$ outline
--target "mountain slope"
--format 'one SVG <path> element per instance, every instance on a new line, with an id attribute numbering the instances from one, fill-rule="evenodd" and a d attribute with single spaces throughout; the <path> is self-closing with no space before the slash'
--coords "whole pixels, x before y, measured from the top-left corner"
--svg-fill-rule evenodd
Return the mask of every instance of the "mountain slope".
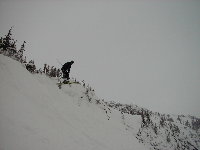
<path id="1" fill-rule="evenodd" d="M 111 107 L 120 111 L 121 111 L 126 129 L 130 132 L 134 133 L 134 135 L 140 142 L 146 144 L 150 149 L 163 150 L 196 150 L 200 149 L 200 119 L 196 117 L 192 116 L 177 115 L 161 114 L 157 112 L 153 112 L 149 110 L 136 106 L 138 105 L 133 105 L 123 104 L 112 102 L 107 102 L 107 105 Z M 134 128 L 134 124 L 130 121 L 132 120 L 132 116 L 136 116 L 134 115 L 140 115 L 142 119 L 141 126 L 139 130 L 138 129 L 137 134 L 135 134 L 136 130 Z M 132 115 L 131 118 L 126 116 L 128 115 L 126 114 Z"/>
<path id="2" fill-rule="evenodd" d="M 100 150 L 104 149 L 109 150 L 120 150 L 124 149 L 129 150 L 148 149 L 135 138 L 136 132 L 129 132 L 124 126 L 120 111 L 110 108 L 103 101 L 98 99 L 93 91 L 79 84 L 71 85 L 64 85 L 61 90 L 57 87 L 55 79 L 51 79 L 43 75 L 29 73 L 21 64 L 7 57 L 0 55 L 0 118 L 0 150 L 63 150 Z M 134 127 L 134 131 L 138 131 L 141 123 L 141 118 L 136 115 L 131 117 Z"/>

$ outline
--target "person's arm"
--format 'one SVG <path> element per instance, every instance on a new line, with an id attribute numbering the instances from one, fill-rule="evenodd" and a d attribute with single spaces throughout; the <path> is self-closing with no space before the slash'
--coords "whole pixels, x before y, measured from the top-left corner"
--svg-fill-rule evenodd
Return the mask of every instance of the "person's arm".
<path id="1" fill-rule="evenodd" d="M 68 74 L 70 72 L 70 68 L 68 68 L 67 70 Z"/>

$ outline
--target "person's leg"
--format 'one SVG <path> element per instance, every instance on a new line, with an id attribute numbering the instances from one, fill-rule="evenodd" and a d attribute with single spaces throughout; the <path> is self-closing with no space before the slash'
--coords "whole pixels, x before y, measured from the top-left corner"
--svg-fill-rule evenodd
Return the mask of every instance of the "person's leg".
<path id="1" fill-rule="evenodd" d="M 67 72 L 66 75 L 67 80 L 71 79 L 69 77 L 69 72 Z"/>
<path id="2" fill-rule="evenodd" d="M 66 74 L 67 73 L 63 72 L 63 78 L 66 78 Z"/>

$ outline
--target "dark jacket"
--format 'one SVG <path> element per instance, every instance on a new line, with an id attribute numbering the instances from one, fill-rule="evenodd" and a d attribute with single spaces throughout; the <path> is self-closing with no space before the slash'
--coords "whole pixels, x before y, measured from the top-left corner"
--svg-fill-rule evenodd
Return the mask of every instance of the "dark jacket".
<path id="1" fill-rule="evenodd" d="M 61 69 L 63 73 L 66 72 L 68 72 L 69 74 L 71 67 L 71 65 L 75 62 L 73 61 L 69 62 L 68 62 L 63 65 Z"/>

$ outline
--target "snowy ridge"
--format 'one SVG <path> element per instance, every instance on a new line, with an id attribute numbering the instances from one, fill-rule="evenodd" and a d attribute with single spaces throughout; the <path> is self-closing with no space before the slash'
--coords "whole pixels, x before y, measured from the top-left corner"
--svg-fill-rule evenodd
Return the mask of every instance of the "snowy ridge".
<path id="1" fill-rule="evenodd" d="M 130 105 L 111 102 L 107 102 L 98 98 L 95 94 L 95 92 L 90 86 L 86 86 L 85 83 L 81 84 L 62 85 L 60 90 L 57 84 L 58 78 L 50 78 L 43 74 L 32 74 L 26 70 L 22 64 L 0 54 L 0 85 L 0 150 L 59 150 L 129 150 L 158 149 L 162 150 L 177 149 L 200 149 L 200 119 L 190 116 L 167 115 L 153 112 L 135 105 Z"/>
<path id="2" fill-rule="evenodd" d="M 147 145 L 152 149 L 154 149 L 161 150 L 159 149 L 166 150 L 172 149 L 179 150 L 185 149 L 190 150 L 195 150 L 200 149 L 200 119 L 196 117 L 192 116 L 176 115 L 162 114 L 155 112 L 150 111 L 146 109 L 139 107 L 136 105 L 130 105 L 117 103 L 113 102 L 110 102 L 106 104 L 111 107 L 120 111 L 123 115 L 124 123 L 127 127 L 127 130 L 131 132 L 135 133 L 135 130 L 133 130 L 133 125 L 129 122 L 130 118 L 125 117 L 126 115 L 124 114 L 139 115 L 140 115 L 142 119 L 142 123 L 140 128 L 136 135 L 135 135 L 141 143 Z"/>

